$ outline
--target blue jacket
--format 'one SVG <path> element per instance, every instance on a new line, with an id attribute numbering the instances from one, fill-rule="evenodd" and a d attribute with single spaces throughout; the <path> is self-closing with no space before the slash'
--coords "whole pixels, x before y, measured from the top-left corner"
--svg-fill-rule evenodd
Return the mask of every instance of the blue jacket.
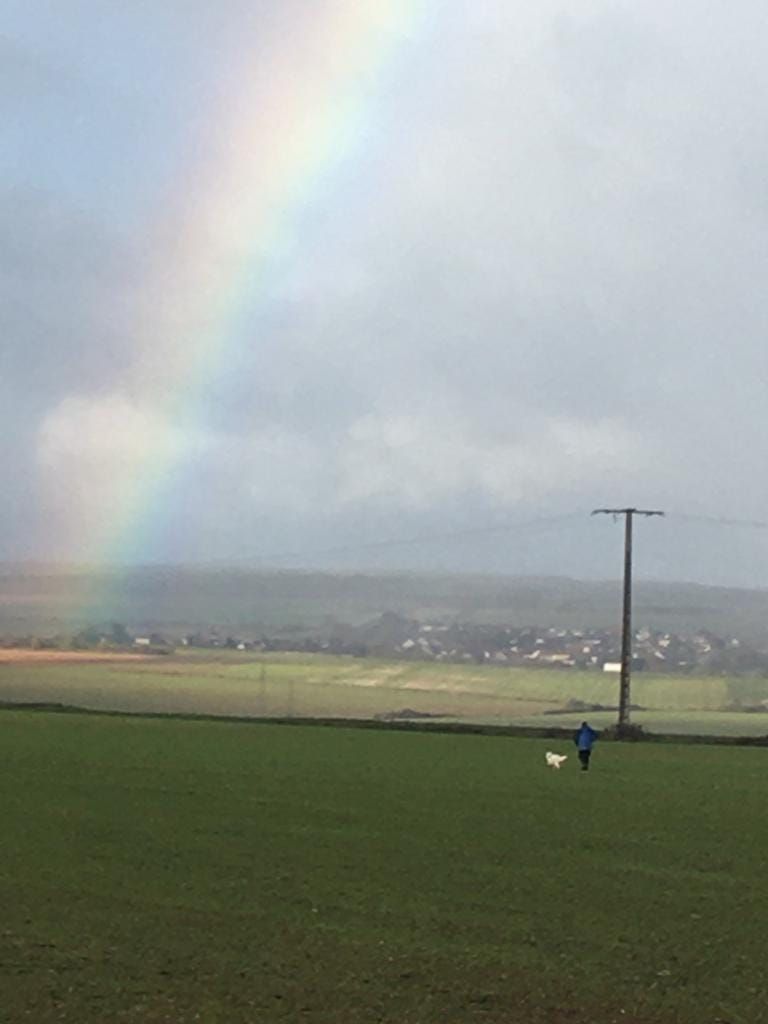
<path id="1" fill-rule="evenodd" d="M 594 743 L 597 738 L 597 732 L 586 724 L 579 727 L 573 738 L 576 745 L 579 750 L 591 750 Z"/>

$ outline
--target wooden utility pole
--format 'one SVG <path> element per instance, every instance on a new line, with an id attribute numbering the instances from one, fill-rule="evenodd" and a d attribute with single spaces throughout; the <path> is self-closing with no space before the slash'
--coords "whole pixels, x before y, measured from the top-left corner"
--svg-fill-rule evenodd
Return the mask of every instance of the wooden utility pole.
<path id="1" fill-rule="evenodd" d="M 619 737 L 629 724 L 630 708 L 630 686 L 632 659 L 632 561 L 633 519 L 636 514 L 646 517 L 665 515 L 661 510 L 648 510 L 633 508 L 624 508 L 614 509 L 602 508 L 593 510 L 592 515 L 605 514 L 612 515 L 615 521 L 619 516 L 624 516 L 625 522 L 624 566 L 621 657 L 618 722 L 617 729 Z"/>

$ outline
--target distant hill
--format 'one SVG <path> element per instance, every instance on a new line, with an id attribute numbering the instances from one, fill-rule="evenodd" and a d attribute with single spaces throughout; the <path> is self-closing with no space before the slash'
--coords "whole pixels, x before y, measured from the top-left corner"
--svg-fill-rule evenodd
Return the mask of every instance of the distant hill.
<path id="1" fill-rule="evenodd" d="M 338 622 L 360 623 L 388 611 L 417 619 L 570 628 L 619 626 L 621 589 L 619 581 L 593 582 L 554 577 L 534 578 L 471 575 L 336 573 L 181 567 L 153 567 L 107 572 L 78 568 L 8 565 L 0 567 L 0 637 L 67 632 L 96 620 L 115 620 L 143 630 L 183 630 L 207 627 L 244 630 L 290 625 L 305 627 Z M 684 633 L 704 628 L 762 645 L 768 641 L 768 592 L 698 585 L 637 582 L 634 594 L 635 625 Z"/>

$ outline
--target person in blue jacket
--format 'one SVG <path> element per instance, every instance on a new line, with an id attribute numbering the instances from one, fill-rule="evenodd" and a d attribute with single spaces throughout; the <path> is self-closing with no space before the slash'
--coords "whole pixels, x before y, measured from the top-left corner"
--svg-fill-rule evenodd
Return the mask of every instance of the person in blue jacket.
<path id="1" fill-rule="evenodd" d="M 587 722 L 583 721 L 573 737 L 578 753 L 578 757 L 581 764 L 581 770 L 586 772 L 589 768 L 589 763 L 593 745 L 597 737 L 597 732 L 589 726 Z"/>

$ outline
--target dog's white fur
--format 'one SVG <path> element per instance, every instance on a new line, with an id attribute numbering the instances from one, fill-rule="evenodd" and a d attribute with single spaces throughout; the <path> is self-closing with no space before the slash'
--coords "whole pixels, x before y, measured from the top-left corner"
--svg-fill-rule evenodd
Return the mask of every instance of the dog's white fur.
<path id="1" fill-rule="evenodd" d="M 551 752 L 547 752 L 545 755 L 546 764 L 551 767 L 559 770 L 563 762 L 567 759 L 567 755 L 561 755 Z"/>

